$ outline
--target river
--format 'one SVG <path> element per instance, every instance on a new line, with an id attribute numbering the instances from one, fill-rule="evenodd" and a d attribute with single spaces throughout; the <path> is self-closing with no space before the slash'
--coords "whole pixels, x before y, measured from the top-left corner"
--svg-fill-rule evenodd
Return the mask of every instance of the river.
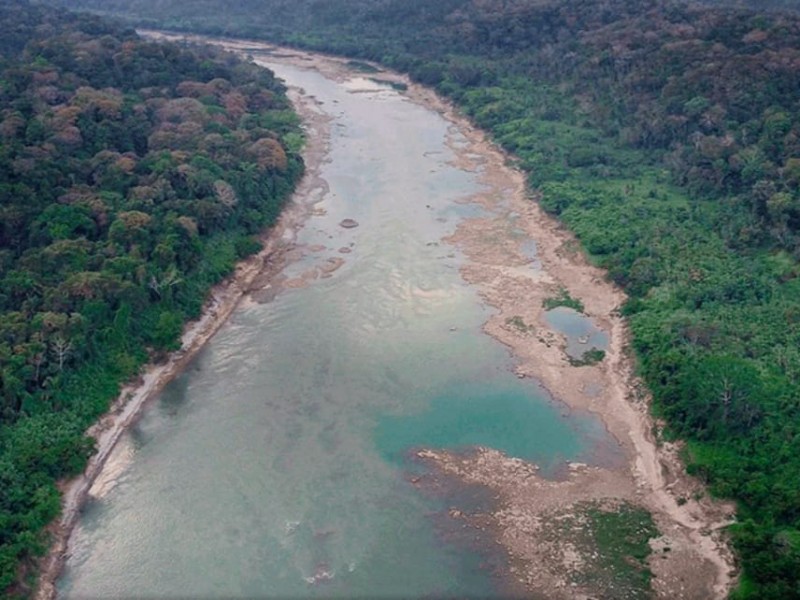
<path id="1" fill-rule="evenodd" d="M 484 209 L 468 200 L 484 188 L 479 169 L 466 169 L 455 159 L 465 140 L 457 125 L 393 88 L 357 71 L 338 79 L 281 60 L 259 59 L 309 99 L 329 121 L 328 153 L 319 167 L 313 214 L 297 233 L 295 257 L 280 276 L 284 284 L 246 299 L 183 373 L 146 407 L 140 419 L 120 440 L 69 542 L 70 555 L 58 586 L 60 597 L 500 597 L 508 592 L 503 583 L 504 556 L 494 543 L 464 529 L 449 514 L 494 501 L 480 490 L 455 485 L 423 490 L 413 483 L 426 471 L 413 452 L 421 448 L 460 450 L 481 444 L 541 465 L 545 473 L 556 475 L 567 460 L 591 463 L 596 453 L 607 456 L 616 445 L 595 417 L 566 408 L 532 379 L 518 379 L 509 350 L 481 330 L 492 311 L 458 272 L 466 258 L 445 240 L 461 220 L 480 216 Z M 359 227 L 340 227 L 343 219 L 354 219 Z M 539 269 L 533 250 L 528 268 Z"/>

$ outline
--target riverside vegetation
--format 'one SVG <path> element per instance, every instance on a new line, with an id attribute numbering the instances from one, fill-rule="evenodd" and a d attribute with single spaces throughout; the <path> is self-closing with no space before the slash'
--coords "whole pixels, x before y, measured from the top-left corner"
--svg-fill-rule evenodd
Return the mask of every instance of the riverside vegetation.
<path id="1" fill-rule="evenodd" d="M 714 494 L 737 500 L 739 520 L 729 529 L 744 571 L 734 598 L 800 598 L 800 302 L 800 17 L 779 11 L 760 12 L 739 2 L 715 0 L 702 6 L 651 0 L 344 0 L 242 0 L 226 3 L 210 0 L 189 3 L 160 0 L 60 0 L 68 6 L 124 14 L 141 24 L 214 34 L 248 36 L 376 61 L 403 71 L 445 95 L 517 157 L 542 205 L 576 233 L 588 253 L 630 296 L 622 310 L 629 320 L 640 371 L 654 397 L 653 410 L 668 423 L 666 434 L 685 440 L 688 471 L 706 480 Z M 789 3 L 777 0 L 769 5 L 778 10 Z"/>
<path id="2" fill-rule="evenodd" d="M 260 248 L 255 235 L 274 222 L 304 168 L 298 152 L 302 140 L 297 119 L 273 73 L 214 49 L 189 49 L 143 41 L 132 30 L 91 16 L 80 16 L 15 0 L 0 5 L 0 597 L 26 595 L 30 590 L 32 560 L 48 547 L 44 528 L 61 510 L 56 480 L 80 472 L 94 446 L 83 432 L 106 410 L 123 382 L 136 375 L 142 364 L 178 347 L 183 322 L 199 315 L 210 287 L 231 272 L 236 261 Z"/>

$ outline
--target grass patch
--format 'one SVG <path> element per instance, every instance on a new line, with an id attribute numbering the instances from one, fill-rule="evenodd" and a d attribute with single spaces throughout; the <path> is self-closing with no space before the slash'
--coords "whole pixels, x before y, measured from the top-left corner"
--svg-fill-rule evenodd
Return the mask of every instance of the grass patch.
<path id="1" fill-rule="evenodd" d="M 608 590 L 609 597 L 624 598 L 649 598 L 651 593 L 650 586 L 652 575 L 646 563 L 651 551 L 648 541 L 659 535 L 651 516 L 646 510 L 629 504 L 623 504 L 611 511 L 599 506 L 590 506 L 586 512 L 588 523 L 588 543 L 592 545 L 598 553 L 602 566 L 611 573 L 614 580 L 612 589 Z"/>
<path id="2" fill-rule="evenodd" d="M 584 313 L 584 305 L 579 299 L 573 298 L 565 288 L 561 288 L 557 296 L 547 298 L 543 300 L 542 305 L 546 310 L 551 310 L 558 307 L 565 307 L 570 308 L 580 313 Z"/>
<path id="3" fill-rule="evenodd" d="M 643 600 L 652 596 L 651 582 L 652 574 L 646 563 L 651 551 L 649 540 L 659 535 L 651 516 L 646 510 L 624 502 L 613 506 L 592 502 L 577 504 L 574 513 L 566 518 L 559 519 L 559 527 L 566 538 L 583 558 L 582 568 L 569 574 L 570 580 L 578 585 L 588 587 L 596 597 L 632 600 Z"/>
<path id="4" fill-rule="evenodd" d="M 526 324 L 522 317 L 517 315 L 506 319 L 506 324 L 516 329 L 522 333 L 533 333 L 535 330 L 535 326 Z"/>
<path id="5" fill-rule="evenodd" d="M 370 78 L 370 80 L 376 83 L 381 85 L 385 85 L 397 91 L 407 91 L 408 85 L 402 82 L 397 82 L 383 79 L 375 78 Z"/>
<path id="6" fill-rule="evenodd" d="M 604 350 L 593 348 L 592 349 L 585 351 L 580 358 L 569 357 L 569 361 L 572 366 L 578 367 L 595 365 L 604 360 L 606 354 Z"/>

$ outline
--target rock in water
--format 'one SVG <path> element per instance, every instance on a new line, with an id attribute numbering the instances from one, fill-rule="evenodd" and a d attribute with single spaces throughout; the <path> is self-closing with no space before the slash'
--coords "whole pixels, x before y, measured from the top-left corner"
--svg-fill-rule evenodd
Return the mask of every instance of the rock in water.
<path id="1" fill-rule="evenodd" d="M 340 226 L 347 229 L 354 228 L 359 226 L 359 223 L 353 219 L 348 218 L 346 219 L 345 219 L 340 222 Z"/>

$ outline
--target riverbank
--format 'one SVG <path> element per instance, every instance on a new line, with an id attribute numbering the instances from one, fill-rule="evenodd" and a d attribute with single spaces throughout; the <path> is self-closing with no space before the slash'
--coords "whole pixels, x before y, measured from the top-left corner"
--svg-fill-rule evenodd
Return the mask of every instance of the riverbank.
<path id="1" fill-rule="evenodd" d="M 464 221 L 448 241 L 458 246 L 470 259 L 461 272 L 467 281 L 478 286 L 485 301 L 498 310 L 485 325 L 485 331 L 509 347 L 518 359 L 517 374 L 537 380 L 570 408 L 595 412 L 624 449 L 629 463 L 622 468 L 594 468 L 572 463 L 563 481 L 550 481 L 538 475 L 535 468 L 485 448 L 465 458 L 437 452 L 427 458 L 444 471 L 493 488 L 506 500 L 493 519 L 513 557 L 538 567 L 537 578 L 526 574 L 521 578 L 534 593 L 564 588 L 563 597 L 574 598 L 580 592 L 562 579 L 576 562 L 569 544 L 544 544 L 552 553 L 548 556 L 533 524 L 568 515 L 581 503 L 626 502 L 649 509 L 662 535 L 654 543 L 649 565 L 654 575 L 653 588 L 658 598 L 725 598 L 734 583 L 735 564 L 722 530 L 732 519 L 734 506 L 710 500 L 699 483 L 686 475 L 675 444 L 662 443 L 653 436 L 658 427 L 649 413 L 649 400 L 641 382 L 635 377 L 626 323 L 617 313 L 625 299 L 624 293 L 606 280 L 605 273 L 587 262 L 575 237 L 531 200 L 523 174 L 508 166 L 512 160 L 487 140 L 484 134 L 458 118 L 447 105 L 442 107 L 467 135 L 470 145 L 455 148 L 464 167 L 481 170 L 488 192 L 472 198 L 493 216 Z M 595 365 L 573 366 L 564 351 L 565 340 L 547 326 L 545 300 L 558 296 L 562 289 L 584 304 L 584 312 L 602 326 L 611 339 L 604 360 Z M 534 239 L 540 268 L 534 269 L 523 245 L 525 239 Z M 582 557 L 581 564 L 591 562 L 591 557 Z M 597 590 L 585 589 L 586 596 Z"/>
<path id="2" fill-rule="evenodd" d="M 61 517 L 48 528 L 52 541 L 50 549 L 40 563 L 38 584 L 34 596 L 35 600 L 50 600 L 56 597 L 56 582 L 68 557 L 70 536 L 79 519 L 81 510 L 123 433 L 134 424 L 147 403 L 159 394 L 168 383 L 178 376 L 225 322 L 248 293 L 267 287 L 292 258 L 296 233 L 311 214 L 321 195 L 317 192 L 324 184 L 319 176 L 319 169 L 326 155 L 329 136 L 329 120 L 316 106 L 314 99 L 307 97 L 299 90 L 290 89 L 288 95 L 302 119 L 307 135 L 303 155 L 306 171 L 290 202 L 284 209 L 276 225 L 261 235 L 262 250 L 238 264 L 231 275 L 211 290 L 200 318 L 185 327 L 181 339 L 181 348 L 167 356 L 163 362 L 147 364 L 138 378 L 124 387 L 106 415 L 86 432 L 96 440 L 96 450 L 82 475 L 60 483 L 63 501 Z"/>

